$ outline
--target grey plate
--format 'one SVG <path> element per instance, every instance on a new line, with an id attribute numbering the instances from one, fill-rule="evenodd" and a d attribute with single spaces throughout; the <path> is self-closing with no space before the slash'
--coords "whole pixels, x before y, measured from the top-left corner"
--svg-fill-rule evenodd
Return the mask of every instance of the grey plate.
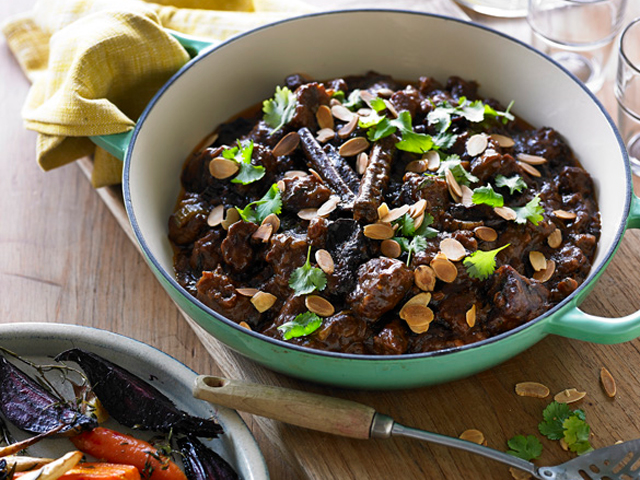
<path id="1" fill-rule="evenodd" d="M 235 411 L 222 407 L 216 407 L 192 397 L 191 390 L 196 373 L 170 356 L 144 343 L 103 330 L 73 325 L 48 323 L 16 323 L 0 325 L 0 346 L 38 363 L 52 363 L 51 357 L 69 348 L 78 347 L 91 351 L 123 367 L 147 381 L 164 393 L 180 408 L 194 415 L 205 417 L 214 416 L 224 428 L 225 434 L 206 443 L 230 463 L 244 480 L 266 480 L 270 477 L 263 457 L 254 438 L 244 422 Z M 65 439 L 46 441 L 29 450 L 31 454 L 41 456 L 56 456 L 61 452 L 73 450 L 72 444 Z M 110 420 L 105 426 L 127 433 L 127 429 Z M 136 432 L 138 438 L 147 438 L 153 434 Z M 24 438 L 26 434 L 12 429 L 18 439 Z M 27 366 L 20 365 L 21 369 L 29 373 Z"/>

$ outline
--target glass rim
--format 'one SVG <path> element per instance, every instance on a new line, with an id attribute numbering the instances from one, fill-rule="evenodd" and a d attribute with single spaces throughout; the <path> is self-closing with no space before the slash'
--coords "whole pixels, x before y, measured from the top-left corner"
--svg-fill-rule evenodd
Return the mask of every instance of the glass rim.
<path id="1" fill-rule="evenodd" d="M 624 47 L 625 43 L 625 38 L 630 29 L 634 27 L 640 27 L 640 17 L 637 17 L 628 23 L 622 31 L 619 40 L 619 46 L 618 50 L 621 57 L 629 67 L 635 71 L 640 74 L 640 61 L 634 63 L 629 57 L 626 52 Z"/>

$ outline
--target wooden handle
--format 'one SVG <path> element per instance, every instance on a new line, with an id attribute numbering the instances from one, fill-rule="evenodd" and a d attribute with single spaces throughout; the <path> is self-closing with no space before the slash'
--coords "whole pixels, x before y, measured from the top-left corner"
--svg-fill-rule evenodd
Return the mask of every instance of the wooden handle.
<path id="1" fill-rule="evenodd" d="M 359 403 L 280 387 L 247 383 L 214 376 L 197 376 L 193 390 L 194 397 L 219 405 L 314 430 L 348 437 L 364 439 L 370 438 L 370 430 L 375 412 L 373 408 Z"/>

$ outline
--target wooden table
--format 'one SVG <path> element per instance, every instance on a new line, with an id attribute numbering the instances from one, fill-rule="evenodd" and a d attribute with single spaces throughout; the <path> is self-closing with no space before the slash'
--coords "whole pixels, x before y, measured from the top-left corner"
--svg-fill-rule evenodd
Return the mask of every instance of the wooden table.
<path id="1" fill-rule="evenodd" d="M 81 168 L 76 163 L 44 174 L 35 163 L 35 134 L 23 128 L 19 113 L 29 86 L 4 41 L 0 38 L 0 100 L 5 112 L 2 116 L 0 170 L 1 209 L 0 216 L 0 322 L 59 322 L 99 327 L 139 339 L 168 353 L 198 372 L 243 377 L 266 383 L 276 383 L 363 402 L 407 425 L 456 436 L 469 427 L 482 430 L 490 447 L 506 450 L 506 440 L 517 434 L 536 434 L 542 411 L 551 399 L 522 398 L 514 394 L 514 384 L 527 380 L 543 382 L 555 392 L 571 386 L 589 392 L 581 404 L 594 431 L 592 442 L 596 448 L 640 436 L 640 340 L 612 346 L 583 343 L 552 336 L 503 365 L 470 378 L 443 385 L 399 392 L 362 392 L 318 386 L 282 377 L 240 358 L 214 342 L 207 342 L 210 351 L 220 352 L 213 358 L 151 273 L 105 201 L 118 213 L 117 189 L 93 190 Z M 383 479 L 438 478 L 511 479 L 507 468 L 483 458 L 415 441 L 401 440 L 360 441 L 333 437 L 243 415 L 261 445 L 273 479 Z M 635 230 L 626 234 L 619 252 L 582 307 L 588 312 L 604 316 L 622 316 L 640 308 L 640 295 L 634 287 L 640 283 L 640 236 Z M 528 41 L 529 32 L 524 21 L 486 18 L 460 9 L 446 0 L 391 2 L 319 2 L 314 2 L 327 8 L 339 6 L 395 6 L 466 15 Z M 538 464 L 558 464 L 571 458 L 556 443 L 543 439 L 545 450 Z M 602 366 L 606 366 L 618 381 L 618 393 L 615 399 L 606 398 L 597 379 Z M 0 3 L 0 20 L 32 7 L 34 0 Z M 610 81 L 598 96 L 615 116 L 615 102 Z M 640 14 L 640 5 L 634 2 L 629 17 Z"/>

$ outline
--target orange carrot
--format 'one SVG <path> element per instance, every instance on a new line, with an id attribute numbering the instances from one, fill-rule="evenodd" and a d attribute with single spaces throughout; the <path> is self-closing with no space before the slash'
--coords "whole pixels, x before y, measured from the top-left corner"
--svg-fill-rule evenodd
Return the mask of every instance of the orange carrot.
<path id="1" fill-rule="evenodd" d="M 157 449 L 147 442 L 119 432 L 102 427 L 98 427 L 70 438 L 74 445 L 81 451 L 107 462 L 132 465 L 136 467 L 144 480 L 187 480 L 183 471 L 173 462 L 169 458 L 161 456 Z"/>
<path id="2" fill-rule="evenodd" d="M 133 465 L 128 465 L 108 463 L 96 463 L 86 463 L 78 464 L 70 470 L 63 474 L 58 480 L 141 480 L 139 470 Z M 14 478 L 18 479 L 23 474 L 28 472 L 15 473 Z"/>

